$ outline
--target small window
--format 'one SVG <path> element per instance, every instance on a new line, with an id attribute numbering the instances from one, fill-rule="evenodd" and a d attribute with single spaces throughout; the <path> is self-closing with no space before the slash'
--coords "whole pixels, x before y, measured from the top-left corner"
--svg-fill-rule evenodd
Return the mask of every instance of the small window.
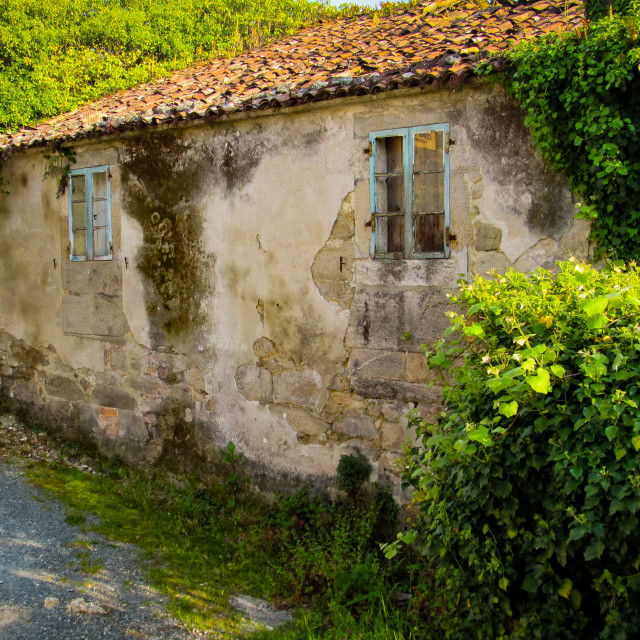
<path id="1" fill-rule="evenodd" d="M 375 132 L 370 134 L 371 152 L 370 167 L 372 240 L 371 245 L 371 256 L 383 258 L 415 258 L 446 257 L 450 256 L 449 235 L 449 184 L 448 123 Z"/>
<path id="2" fill-rule="evenodd" d="M 72 170 L 70 174 L 69 207 L 69 219 L 71 259 L 75 261 L 90 260 L 108 260 L 112 258 L 109 166 L 101 166 L 89 168 Z"/>

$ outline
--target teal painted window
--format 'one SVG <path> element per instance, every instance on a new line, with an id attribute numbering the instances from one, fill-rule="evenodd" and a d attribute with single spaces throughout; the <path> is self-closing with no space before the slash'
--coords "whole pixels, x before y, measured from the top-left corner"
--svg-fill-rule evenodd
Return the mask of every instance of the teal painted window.
<path id="1" fill-rule="evenodd" d="M 70 174 L 69 207 L 70 255 L 73 261 L 92 260 L 110 260 L 112 256 L 110 189 L 108 165 L 88 168 L 72 170 Z"/>
<path id="2" fill-rule="evenodd" d="M 449 124 L 439 124 L 389 130 L 370 133 L 370 192 L 372 236 L 371 241 L 371 256 L 381 258 L 441 258 L 450 256 L 449 230 L 450 220 L 449 195 Z"/>

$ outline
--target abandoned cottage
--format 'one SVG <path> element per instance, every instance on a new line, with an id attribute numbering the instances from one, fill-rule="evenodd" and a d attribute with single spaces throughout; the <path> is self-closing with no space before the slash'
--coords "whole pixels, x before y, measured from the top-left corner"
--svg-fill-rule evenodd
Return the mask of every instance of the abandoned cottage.
<path id="1" fill-rule="evenodd" d="M 542 1 L 514 6 L 427 2 L 378 16 L 367 14 L 321 23 L 294 36 L 229 60 L 217 60 L 104 99 L 39 125 L 0 138 L 7 195 L 0 195 L 0 406 L 67 438 L 93 442 L 100 450 L 139 465 L 162 464 L 204 477 L 212 471 L 218 449 L 232 440 L 249 461 L 255 479 L 274 489 L 330 482 L 341 455 L 359 450 L 372 460 L 378 477 L 394 484 L 394 466 L 408 433 L 404 414 L 415 405 L 428 417 L 438 410 L 439 397 L 420 345 L 437 341 L 446 325 L 447 297 L 460 277 L 510 267 L 527 271 L 569 256 L 586 257 L 588 227 L 574 218 L 575 206 L 565 181 L 541 161 L 524 126 L 522 110 L 499 87 L 475 76 L 478 63 L 522 40 L 582 25 L 582 3 Z M 69 174 L 51 177 L 51 153 L 73 160 Z"/>

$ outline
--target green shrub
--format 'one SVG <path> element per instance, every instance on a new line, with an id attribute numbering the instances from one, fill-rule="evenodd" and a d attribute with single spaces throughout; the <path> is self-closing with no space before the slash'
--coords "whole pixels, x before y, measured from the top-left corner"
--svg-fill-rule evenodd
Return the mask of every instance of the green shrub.
<path id="1" fill-rule="evenodd" d="M 353 455 L 345 455 L 341 456 L 337 469 L 337 481 L 339 489 L 345 491 L 350 497 L 354 497 L 368 480 L 372 471 L 372 466 L 362 454 L 355 454 Z"/>
<path id="2" fill-rule="evenodd" d="M 413 415 L 424 444 L 409 455 L 405 480 L 415 488 L 415 501 L 422 511 L 415 528 L 417 546 L 426 556 L 425 567 L 434 569 L 430 617 L 441 638 L 560 638 L 564 639 L 631 638 L 640 637 L 640 411 L 640 272 L 636 266 L 613 266 L 605 273 L 574 261 L 560 264 L 557 276 L 541 269 L 529 275 L 511 271 L 492 280 L 480 278 L 464 286 L 455 301 L 464 305 L 465 314 L 451 313 L 451 326 L 428 362 L 454 378 L 458 384 L 444 387 L 445 409 L 437 425 L 430 425 Z"/>

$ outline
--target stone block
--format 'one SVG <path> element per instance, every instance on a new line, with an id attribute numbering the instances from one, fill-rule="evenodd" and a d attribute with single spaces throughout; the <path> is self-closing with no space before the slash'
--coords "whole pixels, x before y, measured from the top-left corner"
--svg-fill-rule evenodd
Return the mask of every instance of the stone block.
<path id="1" fill-rule="evenodd" d="M 93 307 L 91 295 L 65 295 L 62 299 L 58 312 L 58 323 L 61 329 L 65 333 L 69 333 L 85 335 L 91 335 L 93 332 Z"/>
<path id="2" fill-rule="evenodd" d="M 361 291 L 356 293 L 351 307 L 350 322 L 345 343 L 347 349 L 358 348 L 369 348 L 387 350 L 398 350 L 402 333 L 399 329 L 402 313 L 402 293 L 397 292 L 373 291 Z"/>
<path id="3" fill-rule="evenodd" d="M 455 288 L 458 277 L 457 268 L 455 259 L 393 260 L 367 259 L 355 260 L 355 281 L 358 285 L 373 286 Z"/>
<path id="4" fill-rule="evenodd" d="M 359 454 L 363 455 L 371 461 L 375 460 L 378 454 L 378 448 L 371 440 L 351 439 L 341 443 L 339 448 L 341 455 L 355 455 Z"/>
<path id="5" fill-rule="evenodd" d="M 126 385 L 127 386 L 138 393 L 150 396 L 161 394 L 164 390 L 164 386 L 156 377 L 148 375 L 142 375 L 138 376 L 126 376 L 123 380 Z"/>
<path id="6" fill-rule="evenodd" d="M 348 436 L 354 438 L 362 438 L 372 440 L 378 435 L 373 418 L 372 418 L 362 411 L 354 409 L 348 409 L 343 414 L 332 426 L 332 432 Z"/>
<path id="7" fill-rule="evenodd" d="M 316 411 L 320 410 L 325 403 L 327 394 L 323 386 L 321 375 L 313 369 L 306 367 L 299 369 L 285 371 L 275 374 L 273 379 L 274 383 L 273 392 L 274 401 L 278 404 L 292 404 L 309 408 Z"/>
<path id="8" fill-rule="evenodd" d="M 552 238 L 543 238 L 516 260 L 514 267 L 517 271 L 530 272 L 538 268 L 553 269 L 558 258 L 562 252 L 557 242 Z"/>
<path id="9" fill-rule="evenodd" d="M 64 376 L 55 375 L 45 380 L 45 389 L 49 395 L 65 399 L 70 401 L 79 400 L 84 397 L 84 393 L 76 381 Z"/>
<path id="10" fill-rule="evenodd" d="M 92 294 L 119 295 L 121 291 L 121 274 L 120 267 L 117 261 L 74 262 L 69 260 L 63 260 L 61 265 L 63 289 L 72 294 Z"/>
<path id="11" fill-rule="evenodd" d="M 496 273 L 500 274 L 504 274 L 508 268 L 512 266 L 511 263 L 504 253 L 497 251 L 490 251 L 488 252 L 479 252 L 471 256 L 472 259 L 470 267 L 472 271 L 474 271 L 480 275 L 486 276 L 490 270 L 495 270 Z"/>
<path id="12" fill-rule="evenodd" d="M 280 405 L 270 405 L 269 411 L 280 420 L 284 421 L 295 431 L 300 434 L 315 437 L 326 433 L 330 426 L 329 424 L 315 417 L 308 412 L 302 409 L 288 407 Z"/>
<path id="13" fill-rule="evenodd" d="M 352 381 L 352 386 L 355 392 L 367 398 L 389 398 L 406 402 L 420 402 L 435 403 L 439 401 L 441 397 L 441 389 L 438 387 L 429 387 L 425 385 L 388 380 L 383 380 L 367 378 L 354 378 Z"/>
<path id="14" fill-rule="evenodd" d="M 423 353 L 410 352 L 406 354 L 406 381 L 412 383 L 426 384 L 432 380 L 436 374 L 429 369 L 426 355 Z"/>
<path id="15" fill-rule="evenodd" d="M 127 368 L 127 358 L 126 351 L 121 348 L 111 348 L 108 353 L 108 359 L 111 370 L 120 371 L 125 371 Z"/>
<path id="16" fill-rule="evenodd" d="M 149 437 L 148 431 L 143 417 L 131 411 L 119 411 L 119 421 L 118 436 L 141 443 L 145 443 Z"/>
<path id="17" fill-rule="evenodd" d="M 396 451 L 400 452 L 406 440 L 408 439 L 412 440 L 411 435 L 407 428 L 407 420 L 405 419 L 400 422 L 383 422 L 381 429 L 382 435 L 381 448 L 386 451 Z"/>
<path id="18" fill-rule="evenodd" d="M 77 403 L 70 405 L 71 409 L 72 423 L 86 435 L 94 434 L 99 432 L 98 420 L 99 416 L 99 407 L 93 405 L 81 403 Z"/>
<path id="19" fill-rule="evenodd" d="M 483 223 L 479 223 L 476 230 L 476 234 L 475 249 L 478 251 L 499 251 L 502 239 L 502 230 L 499 228 L 489 224 Z"/>
<path id="20" fill-rule="evenodd" d="M 265 404 L 271 402 L 273 395 L 273 387 L 272 374 L 267 370 L 252 364 L 244 364 L 237 368 L 235 375 L 235 381 L 237 389 L 247 400 L 259 402 Z"/>
<path id="21" fill-rule="evenodd" d="M 100 295 L 93 296 L 93 334 L 103 336 L 124 336 L 129 330 L 129 325 L 122 309 L 122 299 L 119 297 L 111 297 Z"/>
<path id="22" fill-rule="evenodd" d="M 386 403 L 382 405 L 382 414 L 387 421 L 394 422 L 399 422 L 404 419 L 406 425 L 406 421 L 405 417 L 409 412 L 411 405 L 404 403 L 396 403 Z"/>
<path id="23" fill-rule="evenodd" d="M 362 377 L 398 380 L 403 380 L 405 377 L 405 353 L 396 351 L 388 351 L 369 349 L 354 349 L 351 353 L 349 364 L 351 374 L 355 376 Z"/>
<path id="24" fill-rule="evenodd" d="M 94 387 L 91 397 L 92 401 L 96 404 L 121 409 L 127 409 L 131 410 L 136 408 L 136 401 L 129 393 L 115 385 L 107 384 L 99 384 Z"/>
<path id="25" fill-rule="evenodd" d="M 400 349 L 419 353 L 423 353 L 423 344 L 431 345 L 440 339 L 450 323 L 446 313 L 453 309 L 445 290 L 441 291 L 430 290 L 426 291 L 417 291 L 413 290 L 403 292 L 402 305 L 402 313 L 398 333 L 402 337 Z"/>

